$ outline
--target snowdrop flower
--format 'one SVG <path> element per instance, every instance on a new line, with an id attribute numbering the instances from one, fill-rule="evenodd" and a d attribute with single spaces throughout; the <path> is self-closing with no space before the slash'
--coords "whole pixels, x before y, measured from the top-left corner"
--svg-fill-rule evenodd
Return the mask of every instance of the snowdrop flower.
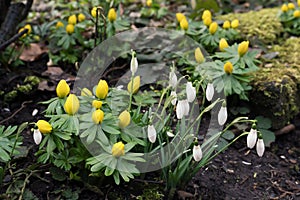
<path id="1" fill-rule="evenodd" d="M 136 57 L 136 53 L 132 50 L 132 57 L 130 65 L 130 69 L 133 75 L 135 74 L 138 68 L 138 62 Z"/>
<path id="2" fill-rule="evenodd" d="M 176 104 L 177 100 L 177 93 L 175 91 L 171 91 L 171 92 L 170 96 L 174 99 L 171 100 L 171 104 L 174 105 Z"/>
<path id="3" fill-rule="evenodd" d="M 259 157 L 262 157 L 264 153 L 265 149 L 265 147 L 262 137 L 261 133 L 259 133 L 259 137 L 257 141 L 256 148 L 257 153 Z"/>
<path id="4" fill-rule="evenodd" d="M 42 135 L 40 131 L 38 130 L 40 129 L 34 129 L 33 136 L 33 137 L 35 144 L 39 145 L 40 144 L 42 139 Z"/>
<path id="5" fill-rule="evenodd" d="M 188 102 L 193 102 L 195 100 L 196 96 L 196 88 L 192 86 L 192 83 L 191 82 L 187 82 L 186 86 L 186 90 L 187 98 Z"/>
<path id="6" fill-rule="evenodd" d="M 211 101 L 214 95 L 214 87 L 212 83 L 208 83 L 206 90 L 206 99 L 209 101 Z"/>
<path id="7" fill-rule="evenodd" d="M 178 101 L 176 109 L 176 113 L 177 119 L 181 119 L 184 117 L 182 116 L 187 116 L 189 113 L 189 104 L 187 100 L 182 100 Z"/>
<path id="8" fill-rule="evenodd" d="M 199 144 L 195 145 L 194 144 L 193 151 L 193 156 L 194 160 L 198 162 L 199 161 L 202 159 L 202 152 L 201 148 Z"/>
<path id="9" fill-rule="evenodd" d="M 252 127 L 247 137 L 247 147 L 251 149 L 255 146 L 257 139 L 257 131 L 255 122 L 252 126 Z"/>
<path id="10" fill-rule="evenodd" d="M 157 134 L 154 126 L 152 125 L 148 125 L 147 131 L 148 135 L 148 138 L 151 143 L 155 143 Z"/>
<path id="11" fill-rule="evenodd" d="M 177 76 L 174 69 L 173 68 L 169 75 L 169 84 L 172 88 L 176 88 L 177 82 L 178 81 Z"/>
<path id="12" fill-rule="evenodd" d="M 226 103 L 225 100 L 222 104 L 220 111 L 219 109 L 218 117 L 218 121 L 219 125 L 224 125 L 227 120 L 227 110 Z"/>

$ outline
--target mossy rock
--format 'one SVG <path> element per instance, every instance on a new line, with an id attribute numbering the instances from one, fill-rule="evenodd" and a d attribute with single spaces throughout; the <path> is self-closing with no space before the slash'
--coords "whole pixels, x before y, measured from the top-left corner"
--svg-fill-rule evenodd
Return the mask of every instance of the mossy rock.
<path id="1" fill-rule="evenodd" d="M 270 60 L 271 67 L 265 67 L 255 73 L 252 83 L 253 90 L 250 95 L 250 101 L 254 104 L 253 108 L 256 113 L 268 117 L 272 120 L 272 125 L 274 129 L 278 129 L 289 123 L 297 114 L 300 110 L 300 59 L 299 61 L 300 54 L 299 50 L 300 44 L 300 38 L 290 38 L 280 45 L 274 45 L 270 51 L 279 53 L 278 58 Z"/>
<path id="2" fill-rule="evenodd" d="M 259 11 L 252 11 L 245 13 L 233 13 L 225 15 L 218 16 L 217 19 L 224 20 L 231 20 L 238 19 L 240 23 L 239 30 L 243 38 L 250 40 L 254 41 L 253 40 L 257 39 L 266 44 L 277 42 L 278 37 L 283 31 L 282 25 L 279 20 L 278 15 L 280 8 L 269 8 L 267 9 L 263 9 Z"/>

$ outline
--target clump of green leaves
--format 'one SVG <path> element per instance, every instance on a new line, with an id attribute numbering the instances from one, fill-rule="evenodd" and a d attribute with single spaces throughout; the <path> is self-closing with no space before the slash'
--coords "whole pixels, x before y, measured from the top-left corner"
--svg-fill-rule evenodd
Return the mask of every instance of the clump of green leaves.
<path id="1" fill-rule="evenodd" d="M 281 12 L 279 18 L 284 27 L 285 31 L 294 35 L 300 35 L 300 10 L 299 8 L 300 4 L 297 8 L 294 4 L 295 3 L 289 3 L 287 4 L 283 4 L 281 8 Z M 299 2 L 297 3 L 299 4 Z"/>

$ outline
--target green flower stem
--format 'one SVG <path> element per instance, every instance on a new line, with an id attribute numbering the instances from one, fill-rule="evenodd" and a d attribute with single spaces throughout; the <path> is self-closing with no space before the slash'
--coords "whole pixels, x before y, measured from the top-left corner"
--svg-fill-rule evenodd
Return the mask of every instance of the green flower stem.
<path id="1" fill-rule="evenodd" d="M 129 91 L 130 95 L 130 99 L 128 100 L 130 100 L 128 110 L 130 113 L 131 108 L 133 93 L 133 86 L 134 82 L 133 84 L 134 75 L 132 72 L 131 81 L 131 91 Z"/>

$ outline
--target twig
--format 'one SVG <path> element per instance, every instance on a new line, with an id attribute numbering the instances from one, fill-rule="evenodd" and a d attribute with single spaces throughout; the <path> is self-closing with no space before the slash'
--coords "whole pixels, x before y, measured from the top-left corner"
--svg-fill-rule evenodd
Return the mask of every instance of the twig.
<path id="1" fill-rule="evenodd" d="M 2 124 L 7 121 L 14 117 L 14 116 L 24 108 L 27 107 L 24 105 L 30 103 L 33 101 L 24 101 L 19 109 L 14 112 L 11 116 L 1 121 L 0 120 L 0 124 Z"/>
<path id="2" fill-rule="evenodd" d="M 8 46 L 15 41 L 21 37 L 21 36 L 29 31 L 26 27 L 24 30 L 16 34 L 8 40 L 0 45 L 0 51 L 2 51 Z"/>
<path id="3" fill-rule="evenodd" d="M 277 131 L 275 133 L 276 136 L 282 135 L 292 132 L 294 129 L 295 131 L 296 126 L 294 124 L 290 124 Z"/>

